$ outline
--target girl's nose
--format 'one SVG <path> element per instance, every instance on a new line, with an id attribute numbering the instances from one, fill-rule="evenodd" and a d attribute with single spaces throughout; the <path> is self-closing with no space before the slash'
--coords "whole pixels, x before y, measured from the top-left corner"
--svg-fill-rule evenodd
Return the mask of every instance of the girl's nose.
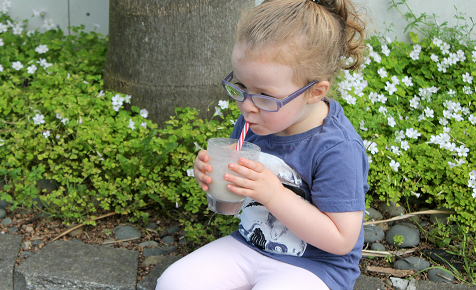
<path id="1" fill-rule="evenodd" d="M 245 110 L 247 112 L 258 112 L 259 110 L 259 109 L 253 102 L 251 98 L 245 98 L 245 100 L 243 102 L 243 110 Z"/>

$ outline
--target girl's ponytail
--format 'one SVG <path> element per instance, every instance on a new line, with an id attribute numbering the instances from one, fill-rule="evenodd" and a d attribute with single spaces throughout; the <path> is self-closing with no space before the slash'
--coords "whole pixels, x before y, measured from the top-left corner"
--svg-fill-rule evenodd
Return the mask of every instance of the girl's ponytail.
<path id="1" fill-rule="evenodd" d="M 363 44 L 365 36 L 364 32 L 365 30 L 365 23 L 361 18 L 352 2 L 348 0 L 316 0 L 315 3 L 322 6 L 336 17 L 337 17 L 341 24 L 344 32 L 344 42 L 345 48 L 343 56 L 348 59 L 350 58 L 354 61 L 342 68 L 346 69 L 354 70 L 359 67 L 363 60 L 362 52 L 364 47 Z"/>

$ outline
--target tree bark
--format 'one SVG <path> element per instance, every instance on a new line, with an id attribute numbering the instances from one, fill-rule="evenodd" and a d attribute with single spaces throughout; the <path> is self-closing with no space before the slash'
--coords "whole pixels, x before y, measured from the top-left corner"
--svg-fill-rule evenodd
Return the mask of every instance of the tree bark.
<path id="1" fill-rule="evenodd" d="M 174 107 L 193 107 L 199 109 L 201 118 L 211 117 L 215 111 L 212 102 L 228 98 L 221 84 L 222 79 L 231 71 L 231 54 L 235 38 L 236 26 L 241 10 L 246 7 L 253 7 L 255 0 L 110 0 L 110 13 L 108 54 L 104 70 L 104 88 L 110 90 L 132 95 L 132 105 L 149 110 L 149 118 L 160 126 L 174 114 Z"/>

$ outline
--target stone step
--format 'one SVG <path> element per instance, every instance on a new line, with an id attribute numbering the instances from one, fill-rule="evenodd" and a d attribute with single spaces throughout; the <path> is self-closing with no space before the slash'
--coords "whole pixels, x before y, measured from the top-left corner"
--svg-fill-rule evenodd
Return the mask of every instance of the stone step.
<path id="1" fill-rule="evenodd" d="M 13 290 L 13 271 L 16 260 L 19 252 L 22 239 L 20 236 L 13 235 L 9 235 L 1 234 L 0 237 L 0 290 Z"/>
<path id="2" fill-rule="evenodd" d="M 139 253 L 134 251 L 64 241 L 54 241 L 43 248 L 34 255 L 21 263 L 14 271 L 14 290 L 63 290 L 67 289 L 102 290 L 135 290 L 137 277 Z"/>

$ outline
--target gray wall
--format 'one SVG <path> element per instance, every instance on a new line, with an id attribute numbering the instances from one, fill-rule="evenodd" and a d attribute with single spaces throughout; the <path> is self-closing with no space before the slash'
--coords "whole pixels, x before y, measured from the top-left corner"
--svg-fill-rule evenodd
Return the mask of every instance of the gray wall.
<path id="1" fill-rule="evenodd" d="M 10 15 L 15 19 L 19 21 L 29 19 L 28 30 L 34 29 L 43 25 L 43 18 L 37 16 L 32 17 L 32 9 L 39 11 L 45 11 L 45 18 L 51 19 L 65 31 L 67 26 L 71 25 L 78 26 L 83 23 L 86 27 L 86 30 L 95 30 L 105 35 L 108 34 L 109 0 L 11 0 L 12 6 L 10 9 Z M 393 39 L 397 36 L 397 40 L 408 41 L 408 37 L 403 33 L 406 23 L 398 11 L 394 9 L 388 10 L 389 6 L 389 0 L 355 0 L 368 8 L 369 24 L 370 31 L 383 33 L 388 26 L 392 23 L 396 25 L 392 27 L 392 32 L 385 34 Z M 451 25 L 455 25 L 456 21 L 453 17 L 456 11 L 453 6 L 456 6 L 460 12 L 465 12 L 467 20 L 471 16 L 476 16 L 476 0 L 408 0 L 408 3 L 414 12 L 418 15 L 424 12 L 430 15 L 434 13 L 439 17 L 438 20 L 441 24 L 446 21 Z M 263 0 L 255 0 L 256 5 L 260 4 Z M 474 32 L 472 36 L 476 40 Z M 98 23 L 99 27 L 94 26 Z"/>

